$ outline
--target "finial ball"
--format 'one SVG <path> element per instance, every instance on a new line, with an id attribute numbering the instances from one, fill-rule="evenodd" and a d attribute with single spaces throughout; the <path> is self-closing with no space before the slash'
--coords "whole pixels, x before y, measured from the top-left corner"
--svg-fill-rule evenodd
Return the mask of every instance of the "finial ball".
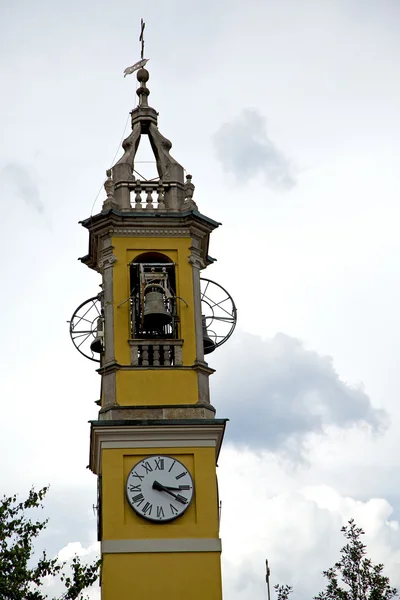
<path id="1" fill-rule="evenodd" d="M 137 80 L 142 83 L 144 83 L 148 81 L 149 79 L 149 73 L 146 69 L 142 68 L 140 68 L 137 73 Z"/>

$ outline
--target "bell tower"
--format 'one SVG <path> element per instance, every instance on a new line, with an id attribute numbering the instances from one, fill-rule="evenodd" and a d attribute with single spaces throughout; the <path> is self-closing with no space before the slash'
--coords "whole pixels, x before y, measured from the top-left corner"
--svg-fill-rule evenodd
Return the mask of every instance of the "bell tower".
<path id="1" fill-rule="evenodd" d="M 215 417 L 215 409 L 210 402 L 209 377 L 213 371 L 204 358 L 230 337 L 236 323 L 236 310 L 230 295 L 220 286 L 200 274 L 213 260 L 208 253 L 210 235 L 220 224 L 200 213 L 195 201 L 192 178 L 170 154 L 171 144 L 158 130 L 158 113 L 148 105 L 148 72 L 143 59 L 128 71 L 137 70 L 138 104 L 131 114 L 132 131 L 123 143 L 123 156 L 107 173 L 105 185 L 106 197 L 101 212 L 81 222 L 89 233 L 89 252 L 80 261 L 101 275 L 101 292 L 78 307 L 70 322 L 71 337 L 78 350 L 99 365 L 101 388 L 98 419 L 91 422 L 90 468 L 98 477 L 98 532 L 102 554 L 101 600 L 155 599 L 222 600 L 221 581 L 218 495 L 216 465 L 227 420 Z M 156 179 L 147 180 L 139 175 L 135 159 L 142 136 L 148 136 L 158 172 Z"/>

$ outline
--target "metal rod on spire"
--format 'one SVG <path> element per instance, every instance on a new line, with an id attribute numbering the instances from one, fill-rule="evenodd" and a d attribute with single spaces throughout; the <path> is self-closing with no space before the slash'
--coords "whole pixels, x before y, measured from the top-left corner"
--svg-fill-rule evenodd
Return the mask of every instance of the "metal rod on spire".
<path id="1" fill-rule="evenodd" d="M 270 591 L 270 570 L 268 560 L 266 560 L 266 580 L 267 588 L 268 600 L 272 599 L 271 598 Z"/>

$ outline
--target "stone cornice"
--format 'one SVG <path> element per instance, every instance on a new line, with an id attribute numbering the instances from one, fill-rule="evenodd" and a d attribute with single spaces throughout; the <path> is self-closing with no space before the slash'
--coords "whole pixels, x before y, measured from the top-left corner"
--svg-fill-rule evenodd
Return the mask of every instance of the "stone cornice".
<path id="1" fill-rule="evenodd" d="M 151 420 L 91 421 L 91 438 L 89 467 L 96 474 L 101 474 L 101 453 L 104 448 L 152 448 L 156 447 L 163 448 L 214 447 L 217 461 L 222 442 L 227 419 L 191 419 L 183 420 Z"/>
<path id="2" fill-rule="evenodd" d="M 99 270 L 97 263 L 98 257 L 98 251 L 102 240 L 108 239 L 113 236 L 138 237 L 189 237 L 199 241 L 203 256 L 202 261 L 203 266 L 209 264 L 207 260 L 209 237 L 210 233 L 221 224 L 195 211 L 159 213 L 147 212 L 135 212 L 134 210 L 118 211 L 112 209 L 80 222 L 83 226 L 89 230 L 89 254 L 79 259 L 92 269 Z"/>
<path id="3" fill-rule="evenodd" d="M 210 411 L 215 413 L 216 409 L 208 403 L 203 403 L 199 402 L 194 404 L 187 404 L 171 405 L 167 404 L 147 405 L 127 405 L 129 406 L 121 405 L 116 405 L 121 412 L 126 411 L 133 409 L 141 410 L 142 409 L 157 409 L 164 410 L 162 409 L 180 408 L 205 408 Z M 99 413 L 104 412 L 110 407 L 105 407 L 105 410 L 101 409 Z"/>
<path id="4" fill-rule="evenodd" d="M 173 229 L 162 227 L 147 229 L 149 228 L 120 227 L 115 227 L 107 231 L 107 234 L 119 237 L 187 237 L 191 238 L 194 232 L 189 228 L 182 227 Z"/>
<path id="5" fill-rule="evenodd" d="M 186 370 L 192 370 L 206 373 L 210 375 L 216 371 L 209 367 L 207 363 L 196 362 L 192 365 L 184 365 L 178 366 L 174 365 L 170 366 L 146 366 L 126 365 L 122 365 L 114 361 L 98 368 L 97 372 L 102 375 L 115 372 L 121 370 L 130 370 L 138 371 L 142 370 L 147 371 L 169 371 L 174 370 L 179 371 Z M 142 344 L 146 344 L 146 339 L 130 341 L 128 342 L 138 342 Z M 160 345 L 164 343 L 168 344 L 170 340 L 158 340 Z M 172 343 L 177 340 L 171 340 Z"/>
<path id="6" fill-rule="evenodd" d="M 156 229 L 164 227 L 175 229 L 192 225 L 196 225 L 205 232 L 209 233 L 222 224 L 209 218 L 194 210 L 186 212 L 166 212 L 156 213 L 141 211 L 143 212 L 137 212 L 133 210 L 117 211 L 111 208 L 110 210 L 100 213 L 80 222 L 83 226 L 91 231 L 95 231 L 99 229 L 110 229 L 110 227 L 117 227 L 122 225 L 125 227 L 130 226 L 134 228 L 154 228 Z"/>

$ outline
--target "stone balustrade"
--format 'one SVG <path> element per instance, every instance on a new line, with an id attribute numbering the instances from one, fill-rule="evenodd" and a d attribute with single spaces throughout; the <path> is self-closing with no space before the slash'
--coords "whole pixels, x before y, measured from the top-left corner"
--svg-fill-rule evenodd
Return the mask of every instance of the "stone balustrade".
<path id="1" fill-rule="evenodd" d="M 139 339 L 132 339 L 129 341 L 130 347 L 131 366 L 140 367 L 175 367 L 182 366 L 182 348 L 183 340 Z"/>
<path id="2" fill-rule="evenodd" d="M 166 204 L 165 194 L 169 186 L 159 182 L 151 182 L 136 180 L 133 184 L 129 186 L 131 191 L 131 208 L 141 211 L 146 210 L 154 211 L 155 210 L 165 210 L 169 208 Z"/>
<path id="3" fill-rule="evenodd" d="M 193 200 L 193 196 L 194 186 L 191 181 L 192 177 L 188 174 L 186 184 L 180 187 L 176 182 L 148 181 L 137 179 L 128 185 L 130 193 L 130 203 L 131 209 L 142 211 L 168 211 L 192 209 L 197 209 L 197 206 Z"/>
<path id="4" fill-rule="evenodd" d="M 185 184 L 180 183 L 182 182 L 164 180 L 152 181 L 137 179 L 131 176 L 129 169 L 122 169 L 129 173 L 120 173 L 121 177 L 126 176 L 116 181 L 113 178 L 113 174 L 111 169 L 107 169 L 107 179 L 104 185 L 107 197 L 103 204 L 103 210 L 123 208 L 124 210 L 151 211 L 175 211 L 198 210 L 197 205 L 193 199 L 193 195 L 195 187 L 192 182 L 192 175 L 187 175 Z"/>

